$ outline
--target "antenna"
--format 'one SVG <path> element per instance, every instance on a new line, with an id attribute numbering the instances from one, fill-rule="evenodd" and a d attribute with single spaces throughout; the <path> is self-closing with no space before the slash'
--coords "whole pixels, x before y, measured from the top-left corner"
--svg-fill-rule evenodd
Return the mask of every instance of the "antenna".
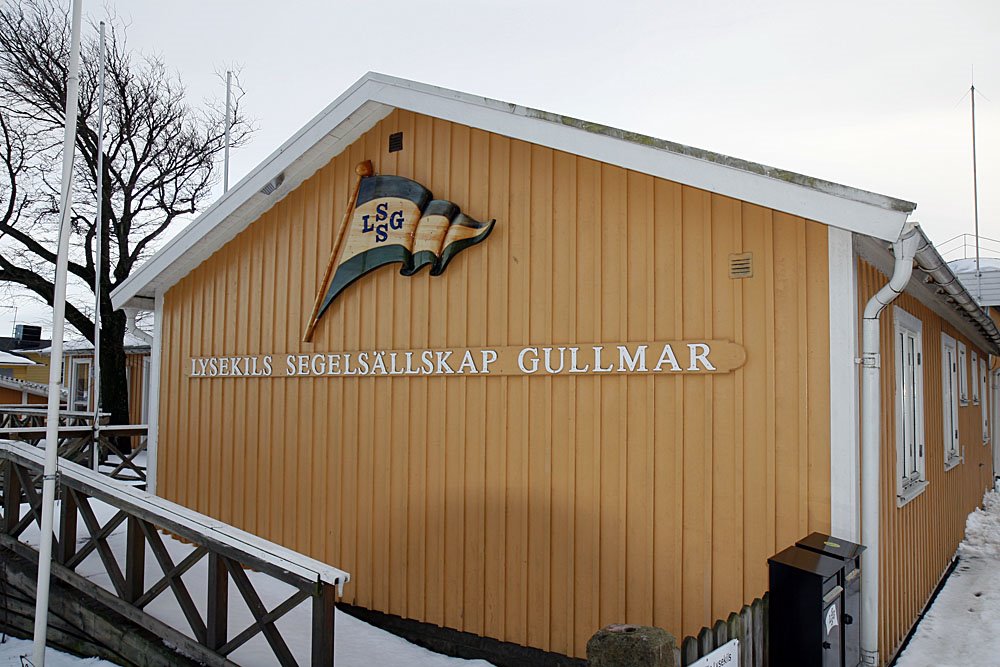
<path id="1" fill-rule="evenodd" d="M 226 77 L 226 113 L 225 136 L 224 163 L 224 193 L 228 192 L 229 186 L 229 165 L 231 113 L 231 86 L 232 72 L 227 70 Z"/>
<path id="2" fill-rule="evenodd" d="M 972 132 L 973 181 L 974 195 L 974 212 L 976 247 L 976 267 L 977 289 L 977 299 L 981 305 L 982 300 L 981 283 L 980 248 L 978 206 L 978 188 L 977 169 L 976 146 L 975 103 L 975 99 L 976 93 L 974 83 L 974 65 L 973 67 L 973 76 L 970 89 Z"/>

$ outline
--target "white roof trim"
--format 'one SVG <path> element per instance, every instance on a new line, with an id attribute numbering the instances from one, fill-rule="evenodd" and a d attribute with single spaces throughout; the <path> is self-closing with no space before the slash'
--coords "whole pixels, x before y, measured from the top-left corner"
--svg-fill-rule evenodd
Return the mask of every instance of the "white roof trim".
<path id="1" fill-rule="evenodd" d="M 511 104 L 369 72 L 211 206 L 122 283 L 112 294 L 113 307 L 146 307 L 152 297 L 167 290 L 392 111 L 403 109 L 439 118 L 634 170 L 888 241 L 896 241 L 914 204 L 904 201 L 692 148 Z M 282 174 L 284 182 L 269 196 L 259 190 Z"/>

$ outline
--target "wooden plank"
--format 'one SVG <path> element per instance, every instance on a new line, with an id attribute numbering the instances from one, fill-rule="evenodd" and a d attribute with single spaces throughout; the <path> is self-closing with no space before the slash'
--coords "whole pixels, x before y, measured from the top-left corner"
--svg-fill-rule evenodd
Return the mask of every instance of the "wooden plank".
<path id="1" fill-rule="evenodd" d="M 684 667 L 686 667 L 699 659 L 699 648 L 697 638 L 689 636 L 683 640 L 681 650 L 682 658 Z"/>
<path id="2" fill-rule="evenodd" d="M 711 652 L 715 648 L 714 643 L 714 638 L 712 630 L 707 627 L 703 627 L 699 632 L 697 636 L 698 648 L 699 657 L 703 657 Z"/>
<path id="3" fill-rule="evenodd" d="M 206 645 L 213 650 L 218 650 L 227 643 L 228 623 L 228 583 L 229 579 L 224 557 L 220 554 L 210 551 L 208 557 L 206 632 Z"/>
<path id="4" fill-rule="evenodd" d="M 55 555 L 60 563 L 66 564 L 75 555 L 77 548 L 77 532 L 78 512 L 75 494 L 65 491 L 63 492 L 60 505 L 59 548 Z"/>
<path id="5" fill-rule="evenodd" d="M 325 585 L 320 587 L 318 594 L 313 596 L 311 664 L 316 667 L 334 666 L 335 626 L 335 612 L 336 590 L 333 586 Z"/>
<path id="6" fill-rule="evenodd" d="M 126 536 L 126 553 L 125 582 L 123 599 L 127 602 L 133 603 L 143 595 L 145 580 L 145 537 L 141 519 L 129 517 L 127 521 Z"/>
<path id="7" fill-rule="evenodd" d="M 20 479 L 15 470 L 15 462 L 5 459 L 2 463 L 3 469 L 3 511 L 4 533 L 9 535 L 14 533 L 15 528 L 20 521 L 20 512 L 22 491 Z"/>
<path id="8" fill-rule="evenodd" d="M 740 635 L 741 642 L 740 653 L 740 664 L 749 667 L 759 667 L 754 661 L 754 620 L 752 610 L 749 605 L 744 605 L 740 613 L 740 626 L 741 630 Z"/>
<path id="9" fill-rule="evenodd" d="M 740 639 L 742 642 L 743 633 L 743 629 L 741 617 L 738 612 L 732 612 L 726 621 L 727 635 L 726 641 L 734 639 Z"/>

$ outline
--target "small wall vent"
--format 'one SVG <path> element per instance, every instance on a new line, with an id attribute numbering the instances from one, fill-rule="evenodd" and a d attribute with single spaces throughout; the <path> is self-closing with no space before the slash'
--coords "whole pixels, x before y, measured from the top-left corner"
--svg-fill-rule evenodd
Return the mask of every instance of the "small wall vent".
<path id="1" fill-rule="evenodd" d="M 260 191 L 263 195 L 270 195 L 280 187 L 284 181 L 284 172 L 278 174 L 275 178 L 268 182 Z"/>
<path id="2" fill-rule="evenodd" d="M 749 278 L 753 276 L 753 268 L 752 253 L 733 254 L 729 254 L 729 276 L 733 279 L 738 279 Z"/>
<path id="3" fill-rule="evenodd" d="M 388 151 L 391 153 L 403 150 L 403 132 L 397 132 L 389 135 Z"/>

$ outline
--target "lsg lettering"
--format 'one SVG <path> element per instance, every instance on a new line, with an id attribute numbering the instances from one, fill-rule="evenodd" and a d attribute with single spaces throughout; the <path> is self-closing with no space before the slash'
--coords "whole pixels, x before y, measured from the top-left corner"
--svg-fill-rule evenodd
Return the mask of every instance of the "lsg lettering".
<path id="1" fill-rule="evenodd" d="M 375 224 L 370 221 L 371 215 L 362 215 L 362 233 L 370 233 L 374 231 L 376 244 L 386 241 L 388 237 L 388 229 L 399 230 L 403 227 L 405 220 L 403 211 L 399 210 L 388 212 L 388 203 L 384 202 L 376 205 Z"/>

